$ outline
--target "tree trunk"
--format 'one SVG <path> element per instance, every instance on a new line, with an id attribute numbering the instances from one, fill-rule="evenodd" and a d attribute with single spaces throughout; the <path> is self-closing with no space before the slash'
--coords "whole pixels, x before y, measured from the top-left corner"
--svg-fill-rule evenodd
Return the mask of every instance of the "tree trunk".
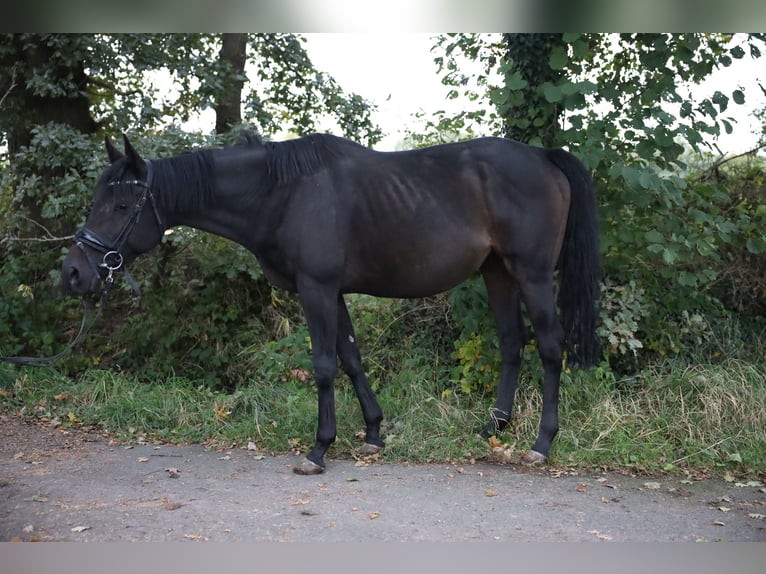
<path id="1" fill-rule="evenodd" d="M 219 57 L 219 61 L 230 68 L 224 83 L 225 89 L 218 99 L 214 107 L 216 114 L 216 133 L 221 134 L 228 132 L 235 125 L 241 122 L 241 98 L 245 75 L 244 70 L 246 61 L 247 39 L 247 34 L 241 33 L 223 33 L 222 38 L 222 45 Z"/>

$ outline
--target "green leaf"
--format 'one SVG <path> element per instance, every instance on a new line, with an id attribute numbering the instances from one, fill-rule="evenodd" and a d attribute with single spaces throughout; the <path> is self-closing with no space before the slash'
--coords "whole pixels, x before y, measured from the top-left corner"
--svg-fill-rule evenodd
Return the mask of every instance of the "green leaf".
<path id="1" fill-rule="evenodd" d="M 741 90 L 737 89 L 732 93 L 732 97 L 735 102 L 736 103 L 740 105 L 744 104 L 745 100 L 745 96 L 743 92 Z"/>
<path id="2" fill-rule="evenodd" d="M 555 46 L 551 51 L 549 59 L 549 66 L 554 70 L 563 70 L 566 66 L 569 60 L 567 52 L 565 48 L 561 46 Z"/>
<path id="3" fill-rule="evenodd" d="M 662 257 L 664 262 L 669 265 L 672 265 L 677 261 L 678 255 L 676 251 L 670 248 L 665 248 L 662 253 Z"/>
<path id="4" fill-rule="evenodd" d="M 719 107 L 720 112 L 724 112 L 728 106 L 728 102 L 729 98 L 719 91 L 715 91 L 711 101 Z"/>
<path id="5" fill-rule="evenodd" d="M 505 85 L 508 90 L 521 90 L 527 88 L 529 84 L 522 76 L 520 72 L 517 71 L 510 75 L 506 78 Z"/>
<path id="6" fill-rule="evenodd" d="M 659 231 L 655 230 L 650 230 L 645 233 L 644 237 L 648 242 L 658 244 L 664 242 L 664 237 Z"/>
<path id="7" fill-rule="evenodd" d="M 642 188 L 647 189 L 651 189 L 652 179 L 652 174 L 647 171 L 643 171 L 640 175 L 638 181 Z"/>
<path id="8" fill-rule="evenodd" d="M 563 97 L 562 91 L 559 87 L 549 83 L 546 83 L 541 86 L 544 98 L 550 103 L 556 103 L 560 101 Z"/>
<path id="9" fill-rule="evenodd" d="M 744 49 L 740 46 L 734 46 L 730 51 L 731 55 L 736 59 L 740 59 L 744 57 L 745 53 Z"/>

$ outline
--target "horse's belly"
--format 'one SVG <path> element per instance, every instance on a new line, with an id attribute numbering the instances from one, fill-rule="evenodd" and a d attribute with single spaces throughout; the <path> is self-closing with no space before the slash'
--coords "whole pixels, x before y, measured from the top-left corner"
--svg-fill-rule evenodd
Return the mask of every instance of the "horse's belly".
<path id="1" fill-rule="evenodd" d="M 355 258 L 347 262 L 344 291 L 362 293 L 383 297 L 406 298 L 424 297 L 443 292 L 461 283 L 479 269 L 489 253 L 489 249 L 478 246 L 459 248 L 444 244 L 440 249 L 433 249 L 423 252 L 414 244 L 410 249 L 393 251 L 382 251 Z"/>

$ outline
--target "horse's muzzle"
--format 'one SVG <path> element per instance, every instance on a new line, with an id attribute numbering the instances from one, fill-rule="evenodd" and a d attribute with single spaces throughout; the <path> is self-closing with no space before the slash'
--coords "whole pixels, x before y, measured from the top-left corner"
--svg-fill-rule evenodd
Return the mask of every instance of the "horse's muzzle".
<path id="1" fill-rule="evenodd" d="M 89 263 L 85 261 L 81 261 L 82 258 L 73 252 L 78 248 L 74 248 L 66 257 L 62 266 L 61 273 L 61 285 L 63 290 L 68 293 L 74 295 L 81 296 L 98 293 L 102 278 L 94 272 Z"/>

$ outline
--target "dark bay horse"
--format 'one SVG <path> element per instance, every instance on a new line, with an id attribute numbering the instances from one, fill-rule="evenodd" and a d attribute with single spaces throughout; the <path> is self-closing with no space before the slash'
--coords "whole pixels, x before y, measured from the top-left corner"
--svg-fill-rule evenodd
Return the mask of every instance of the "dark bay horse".
<path id="1" fill-rule="evenodd" d="M 523 459 L 529 463 L 545 462 L 558 427 L 559 382 L 564 348 L 570 360 L 587 366 L 598 362 L 600 353 L 595 328 L 600 275 L 595 195 L 591 178 L 581 162 L 564 150 L 533 147 L 507 139 L 485 138 L 403 152 L 378 152 L 335 136 L 317 134 L 285 142 L 264 142 L 256 135 L 247 136 L 240 144 L 220 149 L 201 149 L 170 158 L 143 160 L 124 136 L 124 154 L 105 140 L 110 163 L 97 183 L 92 208 L 62 266 L 63 284 L 74 294 L 95 295 L 134 259 L 159 244 L 166 229 L 183 224 L 222 236 L 245 246 L 258 260 L 267 278 L 278 287 L 298 293 L 312 340 L 314 376 L 318 391 L 318 426 L 315 445 L 294 471 L 310 475 L 324 471 L 326 452 L 336 437 L 334 386 L 338 362 L 350 378 L 360 402 L 367 428 L 362 453 L 373 453 L 384 447 L 379 431 L 383 415 L 365 375 L 344 296 L 347 292 L 399 298 L 429 296 L 452 288 L 477 271 L 482 274 L 499 335 L 502 365 L 496 401 L 483 436 L 491 436 L 510 422 L 522 352 L 528 337 L 520 303 L 524 301 L 544 368 L 542 413 L 536 443 Z M 554 290 L 554 272 L 559 268 L 558 308 Z"/>

